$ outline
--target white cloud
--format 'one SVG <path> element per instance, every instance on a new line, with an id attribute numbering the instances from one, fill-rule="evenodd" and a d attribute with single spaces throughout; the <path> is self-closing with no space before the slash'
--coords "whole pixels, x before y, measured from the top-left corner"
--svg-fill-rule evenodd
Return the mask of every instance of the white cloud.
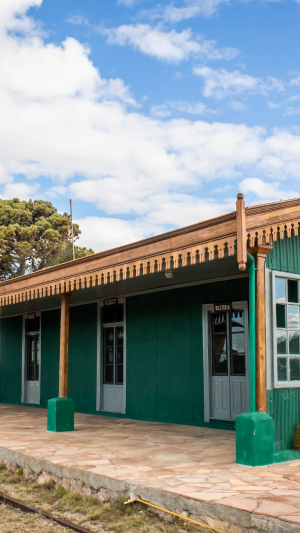
<path id="1" fill-rule="evenodd" d="M 299 87 L 300 87 L 300 76 L 296 76 L 298 77 L 294 78 L 290 81 L 290 85 L 296 87 L 294 86 Z M 299 1 L 300 3 L 300 0 Z"/>
<path id="2" fill-rule="evenodd" d="M 96 251 L 106 250 L 118 246 L 140 240 L 149 236 L 163 232 L 167 228 L 177 226 L 183 226 L 211 218 L 213 212 L 215 217 L 235 209 L 235 199 L 229 200 L 223 203 L 217 203 L 210 199 L 201 199 L 188 195 L 175 193 L 158 195 L 151 198 L 151 211 L 143 216 L 138 217 L 134 220 L 125 220 L 118 218 L 111 218 L 91 216 L 75 220 L 79 224 L 82 231 L 78 244 L 82 246 L 90 247 Z"/>
<path id="3" fill-rule="evenodd" d="M 204 86 L 203 95 L 207 97 L 215 97 L 220 99 L 233 94 L 242 94 L 247 93 L 267 95 L 270 91 L 284 91 L 284 85 L 282 81 L 272 77 L 268 77 L 266 81 L 237 71 L 230 72 L 224 69 L 215 70 L 205 66 L 203 67 L 195 67 L 193 71 L 194 74 L 202 77 L 204 81 Z"/>
<path id="4" fill-rule="evenodd" d="M 194 57 L 213 60 L 220 59 L 230 60 L 238 54 L 237 50 L 233 48 L 216 49 L 216 41 L 203 40 L 198 37 L 194 38 L 191 30 L 187 29 L 180 32 L 173 30 L 166 32 L 159 26 L 153 28 L 147 24 L 137 24 L 133 25 L 123 25 L 116 28 L 105 29 L 101 28 L 98 31 L 105 35 L 109 44 L 114 44 L 122 46 L 130 45 L 144 53 L 162 60 L 175 63 Z"/>
<path id="5" fill-rule="evenodd" d="M 183 5 L 178 8 L 173 2 L 164 6 L 162 4 L 158 4 L 155 8 L 142 11 L 141 15 L 150 17 L 154 19 L 160 19 L 170 23 L 177 23 L 183 20 L 186 20 L 200 15 L 204 17 L 210 17 L 217 9 L 220 4 L 225 3 L 229 4 L 230 0 L 184 0 Z"/>
<path id="6" fill-rule="evenodd" d="M 120 231 L 123 243 L 179 225 L 184 225 L 234 209 L 234 201 L 223 196 L 219 204 L 205 197 L 202 184 L 217 179 L 218 189 L 249 175 L 264 176 L 264 180 L 300 179 L 300 134 L 277 129 L 269 136 L 263 128 L 194 119 L 193 113 L 204 109 L 198 104 L 178 103 L 193 119 L 158 120 L 143 114 L 138 107 L 128 107 L 135 102 L 122 80 L 104 80 L 89 58 L 89 50 L 74 39 L 66 39 L 62 45 L 45 43 L 39 32 L 35 33 L 35 27 L 23 36 L 5 31 L 16 24 L 13 15 L 22 6 L 24 27 L 30 27 L 24 15 L 26 7 L 38 5 L 34 0 L 1 0 L 0 33 L 0 176 L 5 197 L 30 197 L 40 193 L 36 184 L 40 176 L 51 178 L 50 195 L 71 193 L 71 197 L 91 203 L 103 210 L 107 219 L 111 215 Z M 112 247 L 109 221 L 103 220 L 101 225 L 105 247 Z M 23 174 L 35 182 L 9 183 L 15 174 Z M 135 221 L 120 221 L 123 215 L 130 216 Z"/>
<path id="7" fill-rule="evenodd" d="M 118 0 L 116 4 L 123 5 L 130 8 L 134 7 L 134 5 L 139 4 L 146 0 Z"/>
<path id="8" fill-rule="evenodd" d="M 281 189 L 282 184 L 279 182 L 266 182 L 261 179 L 257 178 L 246 178 L 239 183 L 240 190 L 245 194 L 254 193 L 258 198 L 260 203 L 262 200 L 266 202 L 272 201 L 276 201 L 294 198 L 299 196 L 299 192 L 290 191 L 285 191 Z"/>
<path id="9" fill-rule="evenodd" d="M 230 103 L 231 108 L 237 111 L 241 111 L 246 109 L 246 106 L 242 102 L 234 100 L 233 99 Z"/>
<path id="10" fill-rule="evenodd" d="M 76 25 L 89 24 L 86 18 L 82 15 L 72 15 L 65 21 L 71 24 Z"/>
<path id="11" fill-rule="evenodd" d="M 271 101 L 268 102 L 268 107 L 271 109 L 277 109 L 281 106 L 280 105 Z"/>
<path id="12" fill-rule="evenodd" d="M 31 198 L 35 197 L 37 192 L 39 188 L 39 184 L 36 183 L 29 185 L 23 182 L 19 183 L 9 183 L 5 185 L 2 197 L 9 199 L 15 198 L 19 198 L 23 200 L 28 200 Z"/>
<path id="13" fill-rule="evenodd" d="M 288 116 L 300 114 L 300 108 L 296 108 L 292 106 L 290 106 L 284 111 L 283 115 L 286 116 Z"/>
<path id="14" fill-rule="evenodd" d="M 143 239 L 151 233 L 151 227 L 148 225 L 142 225 L 140 220 L 138 221 L 128 221 L 116 218 L 109 218 L 103 217 L 89 216 L 84 218 L 73 220 L 79 224 L 82 233 L 76 244 L 90 248 L 97 252 L 104 250 L 108 250 L 116 247 Z"/>
<path id="15" fill-rule="evenodd" d="M 65 195 L 65 194 L 67 191 L 68 190 L 67 187 L 61 186 L 54 186 L 56 187 L 52 187 L 45 192 L 45 197 L 49 196 L 53 198 L 57 198 L 57 197 Z"/>
<path id="16" fill-rule="evenodd" d="M 231 0 L 183 0 L 179 6 L 174 1 L 166 5 L 159 4 L 155 8 L 142 11 L 141 15 L 150 17 L 154 19 L 161 19 L 166 22 L 173 23 L 177 23 L 183 20 L 186 20 L 197 16 L 210 17 L 217 11 L 220 5 L 225 4 L 229 5 Z M 284 0 L 265 0 L 268 2 L 280 2 Z M 123 3 L 128 2 L 130 3 L 133 0 L 118 0 Z M 299 3 L 300 0 L 294 0 Z"/>
<path id="17" fill-rule="evenodd" d="M 215 111 L 208 109 L 206 105 L 201 102 L 175 101 L 166 101 L 165 104 L 152 106 L 151 111 L 151 116 L 155 118 L 163 119 L 172 115 L 174 111 L 185 114 L 194 115 L 202 115 L 215 113 Z"/>
<path id="18" fill-rule="evenodd" d="M 217 9 L 220 4 L 225 3 L 229 3 L 230 0 L 189 0 L 184 3 L 187 4 L 183 7 L 175 7 L 174 4 L 170 4 L 165 7 L 163 11 L 163 16 L 164 20 L 174 23 L 200 15 L 207 17 L 211 16 Z"/>

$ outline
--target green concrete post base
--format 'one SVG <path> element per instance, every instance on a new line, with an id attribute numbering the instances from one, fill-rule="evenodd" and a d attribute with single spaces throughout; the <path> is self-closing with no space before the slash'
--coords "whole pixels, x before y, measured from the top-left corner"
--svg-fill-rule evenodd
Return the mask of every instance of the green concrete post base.
<path id="1" fill-rule="evenodd" d="M 67 398 L 56 398 L 48 400 L 47 431 L 58 432 L 74 431 L 74 400 Z"/>
<path id="2" fill-rule="evenodd" d="M 246 413 L 236 416 L 236 463 L 251 466 L 259 466 L 268 465 L 273 463 L 273 421 L 271 417 L 265 413 L 255 412 L 251 413 Z"/>

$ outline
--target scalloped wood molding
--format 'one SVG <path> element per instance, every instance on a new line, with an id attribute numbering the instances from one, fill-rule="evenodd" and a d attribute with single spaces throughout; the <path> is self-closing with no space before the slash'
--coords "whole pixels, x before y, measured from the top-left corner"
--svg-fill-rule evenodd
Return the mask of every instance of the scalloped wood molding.
<path id="1" fill-rule="evenodd" d="M 237 201 L 237 211 L 232 213 L 131 244 L 66 263 L 7 281 L 0 282 L 0 305 L 4 306 L 61 293 L 87 288 L 161 271 L 234 255 L 237 249 L 237 257 L 241 270 L 246 262 L 247 247 L 251 248 L 256 245 L 271 244 L 278 239 L 282 239 L 286 234 L 288 238 L 293 234 L 298 235 L 300 220 L 300 199 L 297 199 L 245 208 L 242 196 Z"/>

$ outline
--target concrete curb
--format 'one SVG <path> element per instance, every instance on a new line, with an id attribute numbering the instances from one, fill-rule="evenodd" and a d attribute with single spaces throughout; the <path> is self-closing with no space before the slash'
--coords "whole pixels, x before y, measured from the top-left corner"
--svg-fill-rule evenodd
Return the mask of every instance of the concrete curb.
<path id="1" fill-rule="evenodd" d="M 4 461 L 10 469 L 14 470 L 18 467 L 22 467 L 25 474 L 33 475 L 37 478 L 42 475 L 54 478 L 55 482 L 64 486 L 68 489 L 84 492 L 98 493 L 113 499 L 121 495 L 126 496 L 133 494 L 142 499 L 179 514 L 185 514 L 208 524 L 229 533 L 287 533 L 300 531 L 300 524 L 293 523 L 243 510 L 230 507 L 217 503 L 195 500 L 157 488 L 150 488 L 134 482 L 118 480 L 107 476 L 99 475 L 89 471 L 77 469 L 57 464 L 23 453 L 0 447 L 0 461 Z"/>

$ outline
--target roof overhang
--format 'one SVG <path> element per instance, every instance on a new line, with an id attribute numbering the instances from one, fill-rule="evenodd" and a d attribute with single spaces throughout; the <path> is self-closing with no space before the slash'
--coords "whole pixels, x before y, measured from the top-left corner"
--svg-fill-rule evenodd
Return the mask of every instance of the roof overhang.
<path id="1" fill-rule="evenodd" d="M 286 236 L 297 235 L 300 222 L 300 198 L 286 201 L 249 207 L 245 209 L 242 196 L 237 201 L 237 211 L 216 218 L 127 245 L 55 266 L 34 273 L 0 282 L 0 306 L 12 305 L 41 298 L 50 298 L 63 292 L 80 291 L 102 285 L 107 285 L 161 272 L 195 265 L 233 256 L 237 253 L 237 260 L 243 270 L 246 262 L 247 247 L 264 244 L 271 244 L 278 239 L 282 239 Z"/>

